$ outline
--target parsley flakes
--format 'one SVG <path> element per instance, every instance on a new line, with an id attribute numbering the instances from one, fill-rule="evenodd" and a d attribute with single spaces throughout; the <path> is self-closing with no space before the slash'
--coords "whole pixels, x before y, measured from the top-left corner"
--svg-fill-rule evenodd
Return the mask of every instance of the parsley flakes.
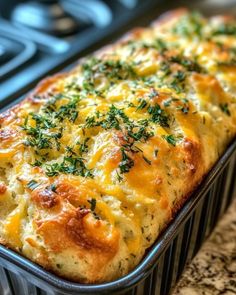
<path id="1" fill-rule="evenodd" d="M 227 103 L 223 103 L 225 104 L 221 104 L 219 105 L 221 110 L 222 110 L 222 113 L 223 111 L 226 115 L 230 116 L 231 114 Z"/>
<path id="2" fill-rule="evenodd" d="M 91 211 L 95 211 L 96 205 L 96 199 L 92 198 L 93 199 L 88 200 L 88 203 L 90 203 L 90 209 Z"/>
<path id="3" fill-rule="evenodd" d="M 174 135 L 170 134 L 171 135 L 162 135 L 162 136 L 170 145 L 175 146 L 176 146 L 177 139 L 176 139 Z"/>
<path id="4" fill-rule="evenodd" d="M 121 152 L 122 158 L 120 164 L 119 162 L 119 166 L 120 172 L 121 174 L 128 173 L 133 166 L 134 166 L 134 162 L 132 158 L 128 155 L 128 151 L 123 147 L 121 148 Z"/>
<path id="5" fill-rule="evenodd" d="M 27 184 L 27 188 L 29 188 L 31 190 L 35 190 L 39 185 L 39 183 L 37 181 L 33 180 L 29 181 Z"/>
<path id="6" fill-rule="evenodd" d="M 87 168 L 84 162 L 83 158 L 76 156 L 72 155 L 70 156 L 64 156 L 63 161 L 60 163 L 46 164 L 46 175 L 50 177 L 56 176 L 60 173 L 67 174 L 71 174 L 79 176 L 92 178 L 94 177 L 91 170 Z"/>

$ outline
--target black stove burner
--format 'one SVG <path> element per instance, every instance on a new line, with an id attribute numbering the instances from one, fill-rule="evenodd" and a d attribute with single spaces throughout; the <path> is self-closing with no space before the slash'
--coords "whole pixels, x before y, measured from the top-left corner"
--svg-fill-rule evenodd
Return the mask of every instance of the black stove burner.
<path id="1" fill-rule="evenodd" d="M 48 0 L 34 1 L 23 3 L 18 4 L 13 11 L 12 16 L 12 20 L 17 23 L 30 28 L 50 35 L 59 36 L 65 36 L 70 35 L 76 32 L 80 28 L 81 24 L 65 11 L 58 1 Z"/>

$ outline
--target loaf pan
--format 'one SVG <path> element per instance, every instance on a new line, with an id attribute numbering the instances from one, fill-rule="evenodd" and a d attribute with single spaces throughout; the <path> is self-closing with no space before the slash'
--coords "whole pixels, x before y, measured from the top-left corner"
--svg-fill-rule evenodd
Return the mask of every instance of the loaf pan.
<path id="1" fill-rule="evenodd" d="M 223 155 L 218 161 L 199 186 L 189 198 L 173 220 L 160 236 L 151 248 L 149 248 L 145 256 L 139 265 L 131 272 L 127 275 L 115 281 L 107 283 L 90 285 L 74 283 L 63 279 L 47 271 L 38 265 L 1 245 L 0 248 L 0 295 L 53 295 L 112 294 L 137 295 L 168 295 L 185 268 L 197 252 L 231 202 L 236 193 L 236 185 L 235 181 L 236 167 L 236 138 L 229 146 Z"/>

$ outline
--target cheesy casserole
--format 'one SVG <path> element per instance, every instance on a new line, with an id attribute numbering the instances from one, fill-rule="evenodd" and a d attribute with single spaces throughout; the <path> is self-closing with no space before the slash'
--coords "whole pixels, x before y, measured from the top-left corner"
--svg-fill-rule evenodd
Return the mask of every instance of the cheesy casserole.
<path id="1" fill-rule="evenodd" d="M 233 18 L 220 16 L 207 19 L 197 12 L 189 12 L 182 9 L 167 14 L 147 28 L 136 29 L 117 42 L 84 59 L 70 73 L 63 73 L 44 80 L 31 95 L 17 105 L 0 115 L 0 243 L 18 252 L 47 269 L 67 279 L 79 282 L 94 283 L 109 281 L 128 273 L 140 262 L 147 248 L 151 246 L 159 234 L 170 221 L 176 212 L 223 152 L 236 133 L 236 23 Z"/>

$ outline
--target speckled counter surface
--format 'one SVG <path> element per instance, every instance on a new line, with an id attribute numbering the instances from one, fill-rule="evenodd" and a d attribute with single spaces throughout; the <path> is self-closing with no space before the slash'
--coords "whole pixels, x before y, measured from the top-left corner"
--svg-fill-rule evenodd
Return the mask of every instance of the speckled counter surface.
<path id="1" fill-rule="evenodd" d="M 227 295 L 231 295 L 236 294 L 236 198 L 213 232 L 189 266 L 186 269 L 179 282 L 171 295 L 218 295 L 222 294 Z"/>

